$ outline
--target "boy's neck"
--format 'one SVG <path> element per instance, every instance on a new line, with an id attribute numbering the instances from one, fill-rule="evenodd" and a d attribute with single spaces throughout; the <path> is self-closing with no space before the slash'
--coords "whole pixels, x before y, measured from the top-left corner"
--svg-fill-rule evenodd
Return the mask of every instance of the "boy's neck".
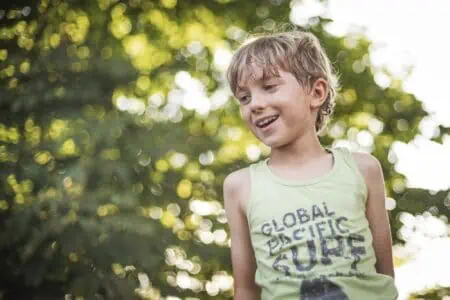
<path id="1" fill-rule="evenodd" d="M 292 143 L 288 145 L 284 146 L 280 148 L 272 148 L 270 156 L 270 164 L 280 166 L 292 166 L 296 165 L 298 166 L 319 158 L 327 154 L 326 150 L 324 148 L 321 144 L 315 132 L 312 134 L 306 135 L 301 137 Z"/>

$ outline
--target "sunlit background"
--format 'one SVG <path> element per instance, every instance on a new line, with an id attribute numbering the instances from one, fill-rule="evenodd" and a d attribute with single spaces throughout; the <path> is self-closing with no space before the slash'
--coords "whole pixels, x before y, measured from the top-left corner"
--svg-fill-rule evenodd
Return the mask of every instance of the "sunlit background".
<path id="1" fill-rule="evenodd" d="M 391 149 L 384 168 L 394 164 L 395 171 L 407 177 L 387 178 L 387 190 L 392 191 L 385 203 L 389 211 L 396 211 L 394 256 L 400 299 L 406 299 L 412 293 L 450 287 L 450 246 L 448 216 L 450 194 L 440 203 L 427 203 L 435 196 L 450 189 L 450 137 L 439 130 L 450 126 L 450 97 L 446 91 L 448 78 L 450 45 L 448 37 L 450 2 L 442 0 L 422 1 L 292 0 L 269 0 L 260 5 L 250 1 L 217 0 L 198 5 L 172 0 L 148 1 L 132 0 L 122 4 L 112 0 L 91 1 L 92 5 L 75 9 L 67 2 L 44 0 L 34 6 L 43 15 L 41 33 L 37 22 L 19 21 L 10 27 L 1 28 L 0 64 L 0 79 L 7 89 L 2 92 L 0 102 L 5 107 L 0 126 L 0 161 L 5 188 L 0 190 L 0 213 L 12 212 L 7 232 L 0 240 L 1 253 L 11 253 L 3 267 L 16 266 L 26 285 L 38 288 L 42 282 L 67 282 L 67 271 L 83 275 L 70 284 L 66 299 L 85 291 L 85 285 L 91 284 L 92 291 L 99 287 L 123 296 L 129 288 L 143 299 L 181 299 L 176 293 L 228 299 L 231 295 L 233 280 L 228 258 L 230 242 L 220 189 L 224 174 L 268 155 L 268 149 L 257 142 L 243 127 L 224 76 L 234 48 L 249 35 L 243 28 L 254 26 L 253 31 L 272 31 L 280 23 L 289 21 L 302 27 L 315 29 L 320 17 L 332 19 L 324 26 L 328 45 L 333 50 L 337 41 L 343 50 L 335 53 L 336 61 L 355 82 L 349 82 L 338 105 L 353 113 L 348 119 L 337 121 L 328 131 L 327 141 L 358 151 L 384 153 L 385 148 Z M 411 106 L 416 113 L 421 111 L 404 91 L 413 93 L 429 114 L 417 125 L 419 134 L 408 144 L 393 139 L 407 140 L 415 116 L 394 120 L 373 113 L 376 100 L 389 102 L 378 112 L 395 111 L 393 119 Z M 6 25 L 36 12 L 26 6 L 7 12 L 0 9 L 0 20 Z M 370 89 L 357 96 L 355 86 L 360 78 L 366 78 Z M 375 85 L 364 71 L 374 71 Z M 10 278 L 0 277 L 0 300 L 4 292 L 1 282 Z M 364 47 L 366 38 L 372 42 L 367 52 Z M 387 99 L 372 99 L 375 92 Z M 80 230 L 68 231 L 74 223 Z M 352 64 L 347 58 L 348 53 L 354 55 Z M 32 158 L 24 163 L 24 152 Z M 408 188 L 417 193 L 403 193 Z M 442 144 L 432 140 L 441 137 Z M 16 38 L 17 43 L 5 43 Z"/>

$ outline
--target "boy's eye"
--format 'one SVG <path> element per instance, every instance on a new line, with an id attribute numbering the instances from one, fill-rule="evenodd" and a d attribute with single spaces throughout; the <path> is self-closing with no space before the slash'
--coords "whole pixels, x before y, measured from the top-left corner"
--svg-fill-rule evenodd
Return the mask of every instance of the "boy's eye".
<path id="1" fill-rule="evenodd" d="M 246 102 L 250 101 L 250 97 L 249 95 L 245 95 L 238 98 L 238 99 L 240 103 L 248 103 Z"/>
<path id="2" fill-rule="evenodd" d="M 264 89 L 267 90 L 272 90 L 277 86 L 274 84 L 266 84 L 268 85 L 264 85 Z"/>

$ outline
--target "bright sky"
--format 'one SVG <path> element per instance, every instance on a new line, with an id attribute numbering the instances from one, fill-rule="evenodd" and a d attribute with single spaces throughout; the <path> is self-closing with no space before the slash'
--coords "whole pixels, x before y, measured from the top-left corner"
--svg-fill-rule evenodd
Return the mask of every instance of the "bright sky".
<path id="1" fill-rule="evenodd" d="M 298 1 L 294 0 L 291 18 L 295 23 L 302 24 L 310 16 L 325 15 L 334 20 L 328 31 L 339 36 L 354 32 L 363 32 L 375 43 L 370 55 L 375 69 L 385 65 L 394 76 L 405 79 L 404 89 L 416 95 L 430 115 L 420 126 L 422 134 L 410 144 L 396 143 L 393 148 L 398 158 L 396 166 L 397 171 L 406 175 L 409 186 L 437 190 L 450 189 L 450 136 L 447 136 L 443 145 L 428 141 L 436 132 L 436 126 L 440 124 L 450 127 L 450 95 L 447 91 L 450 60 L 447 56 L 450 52 L 450 39 L 447 31 L 450 26 L 450 0 L 399 0 L 395 1 L 383 0 L 371 1 L 349 0 L 329 0 L 328 8 L 324 8 L 315 0 Z M 438 284 L 442 286 L 450 286 L 450 260 L 448 256 L 450 249 L 449 228 L 442 220 L 428 215 L 414 216 L 404 213 L 402 221 L 404 225 L 401 230 L 407 242 L 405 246 L 396 248 L 394 252 L 399 256 L 415 253 L 408 263 L 396 268 L 396 282 L 400 292 L 400 299 L 406 299 L 408 293 Z M 405 66 L 413 66 L 412 74 L 406 79 Z M 381 86 L 386 83 L 382 76 L 375 76 Z"/>

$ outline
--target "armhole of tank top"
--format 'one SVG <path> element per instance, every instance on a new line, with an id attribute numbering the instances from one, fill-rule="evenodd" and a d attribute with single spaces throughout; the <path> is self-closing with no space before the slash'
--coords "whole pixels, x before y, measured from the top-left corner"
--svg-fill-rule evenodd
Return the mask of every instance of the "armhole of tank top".
<path id="1" fill-rule="evenodd" d="M 342 147 L 340 152 L 341 152 L 347 164 L 353 171 L 356 176 L 359 183 L 359 184 L 363 190 L 364 198 L 364 203 L 366 206 L 367 202 L 368 192 L 367 186 L 365 182 L 363 174 L 362 174 L 356 161 L 354 158 L 352 153 L 348 148 Z"/>

